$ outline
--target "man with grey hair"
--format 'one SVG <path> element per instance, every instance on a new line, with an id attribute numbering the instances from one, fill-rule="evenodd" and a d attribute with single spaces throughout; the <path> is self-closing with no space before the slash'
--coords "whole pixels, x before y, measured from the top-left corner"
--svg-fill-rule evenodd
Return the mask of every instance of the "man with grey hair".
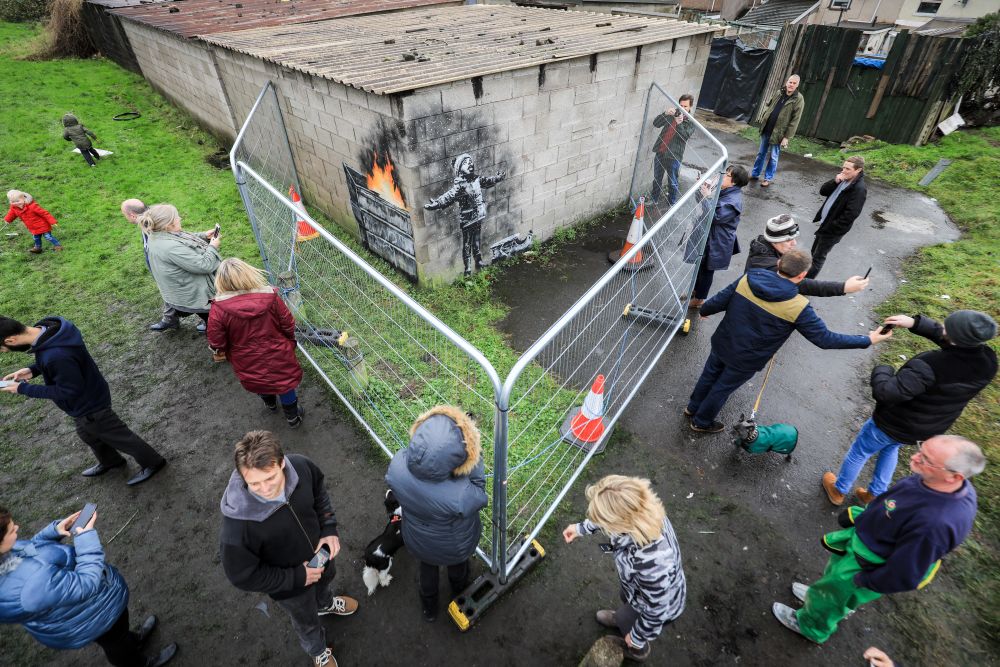
<path id="1" fill-rule="evenodd" d="M 985 468 L 986 459 L 979 447 L 967 439 L 952 435 L 937 435 L 921 443 L 910 459 L 911 475 L 899 481 L 865 507 L 851 507 L 842 513 L 840 519 L 843 529 L 824 535 L 822 545 L 833 553 L 821 578 L 809 586 L 797 582 L 792 584 L 792 594 L 805 604 L 798 611 L 778 602 L 773 603 L 772 611 L 782 625 L 816 643 L 823 643 L 836 631 L 838 623 L 859 606 L 885 595 L 919 589 L 930 583 L 940 567 L 941 559 L 960 545 L 972 530 L 977 509 L 977 492 L 969 480 Z"/>
<path id="2" fill-rule="evenodd" d="M 761 137 L 760 147 L 749 178 L 756 181 L 763 171 L 764 178 L 759 182 L 762 187 L 768 187 L 775 175 L 781 150 L 787 148 L 790 140 L 794 137 L 805 106 L 804 96 L 797 91 L 800 81 L 799 75 L 793 73 L 786 81 L 782 89 L 767 101 L 763 117 L 764 121 L 760 131 Z"/>
<path id="3" fill-rule="evenodd" d="M 133 197 L 122 202 L 121 207 L 121 212 L 128 222 L 136 225 L 140 232 L 142 240 L 145 259 L 148 269 L 150 268 L 148 250 L 148 236 L 144 231 L 139 223 L 140 216 L 147 211 L 147 206 L 140 200 Z M 178 328 L 180 324 L 180 319 L 176 310 L 170 304 L 163 303 L 161 320 L 149 326 L 150 330 L 161 332 L 169 329 Z M 196 328 L 199 332 L 204 333 L 207 328 L 204 322 L 199 321 Z"/>

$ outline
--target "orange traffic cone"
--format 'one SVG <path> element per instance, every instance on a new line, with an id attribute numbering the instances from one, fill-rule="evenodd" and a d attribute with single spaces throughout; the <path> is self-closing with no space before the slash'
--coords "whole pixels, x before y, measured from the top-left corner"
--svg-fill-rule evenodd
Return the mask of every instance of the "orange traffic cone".
<path id="1" fill-rule="evenodd" d="M 293 184 L 289 190 L 289 195 L 294 206 L 300 213 L 296 220 L 297 230 L 297 241 L 302 241 L 312 239 L 321 235 L 303 219 L 306 213 L 300 197 Z"/>
<path id="2" fill-rule="evenodd" d="M 598 375 L 594 381 L 590 390 L 581 407 L 574 409 L 567 418 L 560 430 L 564 440 L 582 449 L 589 450 L 591 444 L 598 442 L 604 437 L 606 427 L 603 418 L 604 409 L 603 402 L 604 385 L 605 379 L 603 375 Z M 604 450 L 602 445 L 598 452 Z"/>
<path id="3" fill-rule="evenodd" d="M 608 260 L 613 263 L 616 262 L 635 245 L 639 242 L 644 232 L 644 197 L 640 197 L 639 204 L 637 207 L 631 224 L 623 247 L 621 251 L 613 251 L 608 254 Z M 651 265 L 653 259 L 639 250 L 629 261 L 626 268 L 634 271 L 645 268 Z"/>

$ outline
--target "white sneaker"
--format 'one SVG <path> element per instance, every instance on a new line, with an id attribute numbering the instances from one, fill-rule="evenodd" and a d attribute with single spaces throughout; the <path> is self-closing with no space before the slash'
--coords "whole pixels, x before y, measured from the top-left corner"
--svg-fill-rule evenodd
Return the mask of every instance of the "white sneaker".
<path id="1" fill-rule="evenodd" d="M 791 587 L 793 595 L 801 602 L 805 602 L 809 587 L 808 585 L 798 582 L 794 582 Z"/>
<path id="2" fill-rule="evenodd" d="M 332 650 L 328 647 L 322 654 L 313 658 L 314 666 L 317 667 L 338 667 L 338 664 L 335 658 L 332 654 Z"/>

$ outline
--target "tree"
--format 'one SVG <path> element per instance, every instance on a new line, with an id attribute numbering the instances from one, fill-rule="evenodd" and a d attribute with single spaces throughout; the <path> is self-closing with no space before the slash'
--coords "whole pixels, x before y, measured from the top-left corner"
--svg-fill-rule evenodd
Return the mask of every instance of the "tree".
<path id="1" fill-rule="evenodd" d="M 959 91 L 975 103 L 982 104 L 990 91 L 1000 83 L 1000 12 L 995 12 L 981 17 L 966 30 L 967 50 L 959 81 Z"/>

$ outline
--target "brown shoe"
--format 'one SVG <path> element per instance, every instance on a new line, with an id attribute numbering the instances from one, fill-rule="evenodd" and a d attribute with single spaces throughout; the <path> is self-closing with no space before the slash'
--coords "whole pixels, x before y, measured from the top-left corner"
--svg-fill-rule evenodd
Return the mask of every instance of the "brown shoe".
<path id="1" fill-rule="evenodd" d="M 39 247 L 34 247 L 34 246 L 27 251 L 33 254 L 41 254 L 43 250 Z"/>
<path id="2" fill-rule="evenodd" d="M 823 474 L 822 485 L 827 495 L 829 500 L 833 505 L 838 506 L 842 505 L 845 499 L 845 495 L 838 490 L 835 485 L 836 479 L 837 479 L 835 474 L 831 472 L 827 472 Z"/>
<path id="3" fill-rule="evenodd" d="M 601 625 L 607 628 L 618 630 L 618 626 L 615 620 L 615 612 L 611 610 L 599 610 L 596 614 L 596 621 Z"/>
<path id="4" fill-rule="evenodd" d="M 855 495 L 864 505 L 868 505 L 875 500 L 876 496 L 871 493 L 865 488 L 861 487 L 857 487 L 855 490 Z"/>
<path id="5" fill-rule="evenodd" d="M 318 615 L 322 616 L 327 615 L 349 616 L 355 613 L 358 607 L 358 602 L 356 599 L 343 595 L 334 597 L 330 606 L 326 608 L 322 608 L 318 610 Z"/>
<path id="6" fill-rule="evenodd" d="M 55 246 L 53 247 L 53 251 L 60 252 L 64 249 L 63 248 L 60 244 L 59 246 Z"/>
<path id="7" fill-rule="evenodd" d="M 766 179 L 760 181 L 761 188 L 762 187 L 768 187 L 771 183 L 771 181 L 770 181 Z"/>
<path id="8" fill-rule="evenodd" d="M 698 299 L 692 298 L 689 303 L 688 308 L 692 310 L 696 310 L 700 308 L 704 303 L 706 299 Z"/>

